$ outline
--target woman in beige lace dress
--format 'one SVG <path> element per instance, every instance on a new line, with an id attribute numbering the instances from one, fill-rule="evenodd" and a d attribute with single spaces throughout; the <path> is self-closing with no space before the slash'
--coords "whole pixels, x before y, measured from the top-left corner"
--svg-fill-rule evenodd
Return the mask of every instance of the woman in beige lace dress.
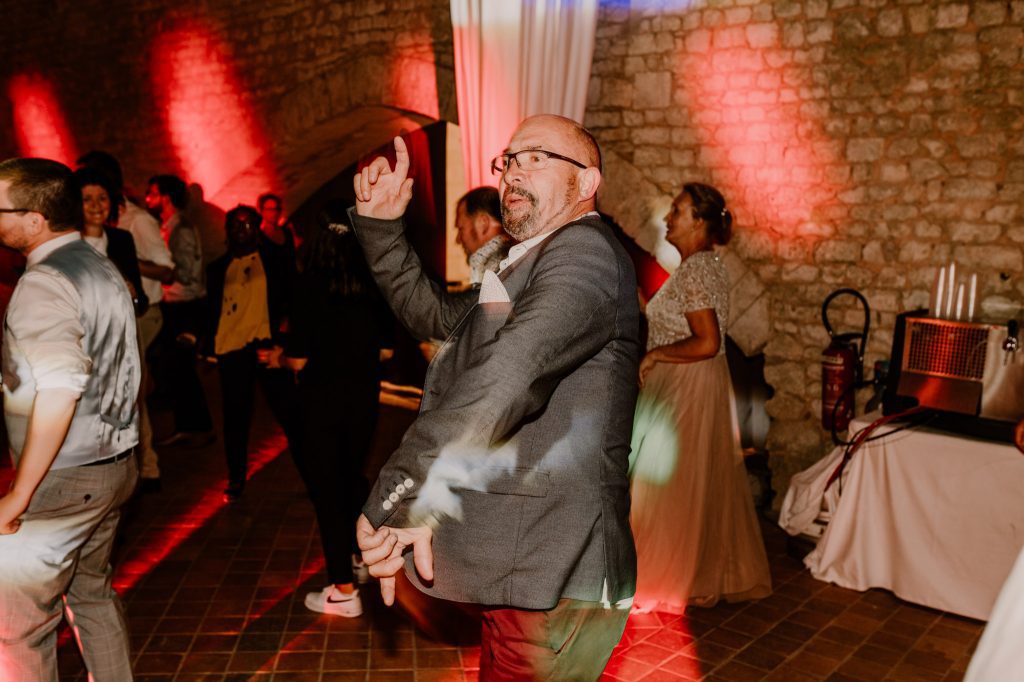
<path id="1" fill-rule="evenodd" d="M 640 365 L 641 392 L 635 418 L 631 459 L 632 525 L 638 551 L 638 582 L 635 603 L 636 609 L 682 612 L 688 604 L 712 606 L 721 598 L 732 601 L 764 597 L 771 593 L 769 568 L 745 474 L 724 341 L 728 319 L 729 285 L 726 270 L 712 246 L 729 242 L 732 218 L 721 194 L 709 185 L 686 183 L 667 216 L 667 240 L 679 251 L 683 262 L 651 300 L 646 309 L 649 326 L 648 350 Z"/>

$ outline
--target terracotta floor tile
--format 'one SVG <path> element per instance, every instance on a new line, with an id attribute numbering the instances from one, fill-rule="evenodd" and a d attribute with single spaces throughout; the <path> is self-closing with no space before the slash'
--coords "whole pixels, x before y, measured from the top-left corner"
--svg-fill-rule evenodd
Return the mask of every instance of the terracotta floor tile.
<path id="1" fill-rule="evenodd" d="M 414 651 L 411 649 L 400 649 L 396 650 L 380 649 L 370 649 L 370 670 L 397 670 L 412 669 L 414 662 Z"/>
<path id="2" fill-rule="evenodd" d="M 799 651 L 787 660 L 785 667 L 801 671 L 810 674 L 825 677 L 836 669 L 840 665 L 838 661 L 805 651 Z"/>
<path id="3" fill-rule="evenodd" d="M 187 673 L 223 673 L 227 667 L 232 654 L 224 653 L 193 652 L 187 655 L 181 665 L 180 672 Z"/>
<path id="4" fill-rule="evenodd" d="M 322 668 L 324 652 L 282 652 L 278 654 L 275 667 L 275 671 L 318 671 Z"/>
<path id="5" fill-rule="evenodd" d="M 198 634 L 192 642 L 190 652 L 230 652 L 235 649 L 237 642 L 237 636 L 231 635 L 207 634 Z"/>
<path id="6" fill-rule="evenodd" d="M 144 649 L 148 653 L 160 652 L 181 653 L 188 651 L 193 643 L 194 636 L 190 634 L 174 635 L 158 634 L 154 634 L 149 637 Z"/>
<path id="7" fill-rule="evenodd" d="M 701 680 L 705 672 L 713 666 L 707 664 L 703 664 L 698 660 L 687 655 L 682 654 L 673 657 L 661 664 L 658 668 L 658 670 L 669 672 L 688 680 Z"/>
<path id="8" fill-rule="evenodd" d="M 764 671 L 769 672 L 777 668 L 787 658 L 787 654 L 763 647 L 755 644 L 747 647 L 738 653 L 733 659 Z"/>
<path id="9" fill-rule="evenodd" d="M 892 649 L 878 646 L 869 643 L 861 646 L 853 653 L 852 657 L 891 667 L 897 663 L 905 654 L 906 650 Z"/>
<path id="10" fill-rule="evenodd" d="M 457 649 L 452 649 L 448 650 L 442 649 L 424 649 L 415 651 L 416 669 L 457 668 L 461 666 L 461 658 Z"/>
<path id="11" fill-rule="evenodd" d="M 323 670 L 367 670 L 369 665 L 369 650 L 349 650 L 345 651 L 326 651 L 323 660 Z"/>
<path id="12" fill-rule="evenodd" d="M 625 681 L 639 680 L 654 670 L 654 666 L 622 656 L 613 656 L 607 666 L 605 672 L 617 679 Z"/>
<path id="13" fill-rule="evenodd" d="M 254 673 L 263 669 L 271 662 L 270 668 L 272 671 L 272 663 L 275 656 L 275 652 L 268 652 L 236 651 L 232 656 L 228 664 L 227 672 L 243 672 Z"/>
<path id="14" fill-rule="evenodd" d="M 851 658 L 840 665 L 837 672 L 857 680 L 862 680 L 865 682 L 872 682 L 883 679 L 891 669 L 891 666 L 878 662 L 874 662 L 857 658 Z"/>
<path id="15" fill-rule="evenodd" d="M 143 653 L 136 660 L 134 666 L 134 672 L 141 674 L 158 673 L 171 674 L 176 673 L 184 657 L 184 654 L 166 653 Z"/>
<path id="16" fill-rule="evenodd" d="M 748 634 L 731 630 L 724 626 L 709 632 L 705 637 L 701 639 L 701 643 L 711 643 L 737 650 L 741 649 L 751 643 L 755 638 Z"/>

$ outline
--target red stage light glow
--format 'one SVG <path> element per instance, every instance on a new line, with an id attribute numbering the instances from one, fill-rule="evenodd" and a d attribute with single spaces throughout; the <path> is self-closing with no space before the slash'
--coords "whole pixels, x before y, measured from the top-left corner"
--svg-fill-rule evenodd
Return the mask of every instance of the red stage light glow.
<path id="1" fill-rule="evenodd" d="M 69 165 L 73 164 L 78 155 L 75 143 L 52 83 L 41 74 L 20 74 L 12 77 L 8 83 L 8 94 L 13 107 L 14 133 L 19 154 L 28 157 L 49 158 Z"/>
<path id="2" fill-rule="evenodd" d="M 187 515 L 170 521 L 166 524 L 151 530 L 138 555 L 129 554 L 116 567 L 113 585 L 120 594 L 129 590 L 173 552 L 199 528 L 205 524 L 227 504 L 220 490 L 215 488 L 201 491 L 197 500 Z M 250 478 L 278 456 L 287 448 L 287 441 L 282 431 L 277 431 L 274 435 L 263 438 L 249 454 L 249 472 Z"/>
<path id="3" fill-rule="evenodd" d="M 676 60 L 677 102 L 686 107 L 700 139 L 699 165 L 710 169 L 717 184 L 729 200 L 742 224 L 771 230 L 788 236 L 820 234 L 815 210 L 836 200 L 849 170 L 841 160 L 843 151 L 824 133 L 823 113 L 814 98 L 815 87 L 805 69 L 794 62 L 794 51 L 779 46 L 780 27 L 772 22 L 693 31 L 686 39 L 686 51 Z"/>
<path id="4" fill-rule="evenodd" d="M 226 210 L 241 202 L 252 203 L 258 194 L 278 186 L 276 173 L 268 154 L 269 143 L 248 99 L 248 89 L 237 74 L 226 48 L 212 31 L 191 22 L 157 36 L 154 42 L 151 55 L 153 79 L 157 108 L 163 118 L 176 157 L 187 182 L 202 185 L 206 199 Z M 230 182 L 230 192 L 220 193 Z"/>

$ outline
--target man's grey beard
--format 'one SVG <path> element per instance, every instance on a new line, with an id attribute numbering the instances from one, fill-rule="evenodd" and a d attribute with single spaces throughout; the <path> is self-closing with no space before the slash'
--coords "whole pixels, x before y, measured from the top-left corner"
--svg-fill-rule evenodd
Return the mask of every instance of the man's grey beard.
<path id="1" fill-rule="evenodd" d="M 505 210 L 504 200 L 502 204 L 502 222 L 505 232 L 518 242 L 524 241 L 535 235 L 539 228 L 535 225 L 537 200 L 535 196 L 525 190 L 510 186 L 505 190 L 505 195 L 514 194 L 527 199 L 530 205 L 529 211 L 518 217 L 509 216 Z"/>

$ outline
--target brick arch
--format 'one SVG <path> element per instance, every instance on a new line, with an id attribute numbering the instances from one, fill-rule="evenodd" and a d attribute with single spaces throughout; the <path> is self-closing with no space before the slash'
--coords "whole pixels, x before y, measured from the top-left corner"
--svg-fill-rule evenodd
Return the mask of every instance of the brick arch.
<path id="1" fill-rule="evenodd" d="M 319 188 L 369 151 L 375 149 L 402 132 L 419 128 L 436 120 L 421 114 L 385 106 L 359 106 L 334 117 L 329 118 L 306 130 L 303 135 L 279 143 L 252 167 L 256 168 L 269 166 L 280 181 L 280 186 L 276 188 L 282 195 L 287 206 L 293 208 L 300 205 Z M 228 206 L 243 201 L 249 204 L 261 193 L 271 188 L 259 186 L 263 174 L 244 171 L 231 178 L 219 191 L 205 199 L 218 206 Z"/>

